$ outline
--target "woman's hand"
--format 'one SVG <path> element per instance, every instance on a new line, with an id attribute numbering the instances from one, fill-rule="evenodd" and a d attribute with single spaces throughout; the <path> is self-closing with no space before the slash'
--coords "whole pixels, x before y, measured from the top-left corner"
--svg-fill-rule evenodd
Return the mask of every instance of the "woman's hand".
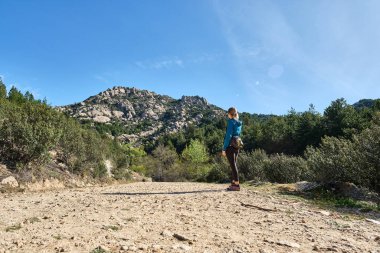
<path id="1" fill-rule="evenodd" d="M 225 157 L 226 156 L 226 152 L 224 151 L 223 150 L 221 155 Z"/>

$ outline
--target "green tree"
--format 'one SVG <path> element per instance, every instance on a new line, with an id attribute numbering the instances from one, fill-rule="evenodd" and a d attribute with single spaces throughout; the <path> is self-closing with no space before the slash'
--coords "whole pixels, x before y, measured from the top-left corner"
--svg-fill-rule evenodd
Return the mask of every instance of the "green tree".
<path id="1" fill-rule="evenodd" d="M 188 180 L 193 180 L 202 181 L 206 180 L 206 176 L 210 168 L 207 163 L 209 160 L 209 156 L 205 146 L 203 143 L 196 139 L 190 141 L 190 144 L 186 147 L 182 153 L 182 159 L 184 160 L 185 168 L 184 172 L 185 176 Z"/>
<path id="2" fill-rule="evenodd" d="M 43 104 L 37 104 L 25 103 L 18 105 L 7 101 L 3 101 L 3 106 L 1 106 L 3 117 L 0 130 L 0 147 L 1 159 L 13 164 L 21 163 L 26 165 L 33 162 L 36 163 L 41 163 L 46 156 L 48 151 L 52 149 L 56 144 L 60 135 L 59 124 L 56 120 L 59 113 Z"/>
<path id="3" fill-rule="evenodd" d="M 317 112 L 315 110 L 314 106 L 311 104 L 308 111 L 301 113 L 297 130 L 296 131 L 296 138 L 295 136 L 297 150 L 296 154 L 300 155 L 301 153 L 302 155 L 307 146 L 311 145 L 312 146 L 317 146 L 320 142 L 323 134 L 322 123 L 322 116 Z"/>
<path id="4" fill-rule="evenodd" d="M 360 115 L 353 106 L 347 104 L 346 100 L 342 98 L 334 101 L 331 104 L 324 112 L 324 120 L 326 132 L 327 136 L 333 136 L 337 137 L 342 136 L 347 138 L 351 138 L 353 134 L 360 132 L 364 127 L 361 121 Z"/>
<path id="5" fill-rule="evenodd" d="M 182 158 L 187 161 L 198 164 L 201 163 L 207 162 L 209 158 L 208 155 L 205 145 L 202 143 L 197 139 L 193 140 L 191 140 L 190 144 L 185 148 L 182 154 Z"/>
<path id="6" fill-rule="evenodd" d="M 33 95 L 33 94 L 28 91 L 26 91 L 26 93 L 24 95 L 25 100 L 32 102 L 36 101 L 35 100 L 34 96 Z"/>
<path id="7" fill-rule="evenodd" d="M 7 92 L 6 87 L 1 78 L 0 79 L 0 99 L 5 99 L 7 96 Z"/>
<path id="8" fill-rule="evenodd" d="M 21 104 L 21 103 L 25 102 L 25 99 L 22 93 L 14 86 L 12 86 L 8 94 L 8 99 L 12 102 L 17 104 Z"/>

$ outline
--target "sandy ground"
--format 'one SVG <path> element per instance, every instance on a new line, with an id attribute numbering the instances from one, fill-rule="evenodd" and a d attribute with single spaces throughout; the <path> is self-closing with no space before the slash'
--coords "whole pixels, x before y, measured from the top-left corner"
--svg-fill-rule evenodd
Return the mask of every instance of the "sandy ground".
<path id="1" fill-rule="evenodd" d="M 262 192 L 256 192 L 245 188 L 238 192 L 225 192 L 226 185 L 194 183 L 162 183 L 142 182 L 129 184 L 31 193 L 0 194 L 0 252 L 91 252 L 98 247 L 108 252 L 256 252 L 264 253 L 275 252 L 380 252 L 380 225 L 362 219 L 358 219 L 336 212 L 329 213 L 300 201 Z"/>

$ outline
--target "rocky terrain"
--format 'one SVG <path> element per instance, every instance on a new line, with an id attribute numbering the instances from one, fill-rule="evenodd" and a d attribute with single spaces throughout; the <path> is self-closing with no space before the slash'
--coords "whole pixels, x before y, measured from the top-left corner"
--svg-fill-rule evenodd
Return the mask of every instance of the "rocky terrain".
<path id="1" fill-rule="evenodd" d="M 0 194 L 0 253 L 9 252 L 186 252 L 256 252 L 260 253 L 283 252 L 380 252 L 380 226 L 377 220 L 360 218 L 335 211 L 319 209 L 302 201 L 250 188 L 244 188 L 239 192 L 228 192 L 224 190 L 226 185 L 218 184 L 141 182 L 130 184 L 57 190 L 53 191 Z"/>
<path id="2" fill-rule="evenodd" d="M 117 124 L 124 127 L 124 133 L 117 136 L 120 140 L 130 142 L 135 142 L 144 138 L 156 139 L 160 134 L 176 132 L 190 124 L 198 125 L 204 117 L 211 119 L 224 116 L 225 111 L 219 107 L 209 104 L 206 99 L 198 96 L 183 96 L 179 100 L 164 95 L 160 95 L 147 90 L 142 90 L 135 88 L 117 86 L 89 98 L 80 103 L 66 106 L 58 107 L 59 110 L 65 112 L 69 115 L 83 121 L 95 122 L 99 124 Z"/>

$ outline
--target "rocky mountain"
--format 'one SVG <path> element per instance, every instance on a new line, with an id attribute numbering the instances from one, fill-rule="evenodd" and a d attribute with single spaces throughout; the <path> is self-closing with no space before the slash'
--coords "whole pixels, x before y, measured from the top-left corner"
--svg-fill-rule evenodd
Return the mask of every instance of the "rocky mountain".
<path id="1" fill-rule="evenodd" d="M 182 96 L 179 100 L 165 95 L 160 95 L 147 90 L 143 90 L 132 87 L 115 86 L 87 99 L 83 102 L 65 106 L 57 107 L 57 109 L 84 122 L 88 121 L 95 125 L 107 127 L 116 126 L 121 129 L 115 137 L 126 142 L 138 142 L 143 139 L 155 140 L 162 134 L 177 132 L 190 124 L 199 125 L 206 117 L 209 121 L 217 118 L 224 117 L 226 112 L 222 109 L 214 105 L 208 103 L 206 99 L 198 96 Z"/>

